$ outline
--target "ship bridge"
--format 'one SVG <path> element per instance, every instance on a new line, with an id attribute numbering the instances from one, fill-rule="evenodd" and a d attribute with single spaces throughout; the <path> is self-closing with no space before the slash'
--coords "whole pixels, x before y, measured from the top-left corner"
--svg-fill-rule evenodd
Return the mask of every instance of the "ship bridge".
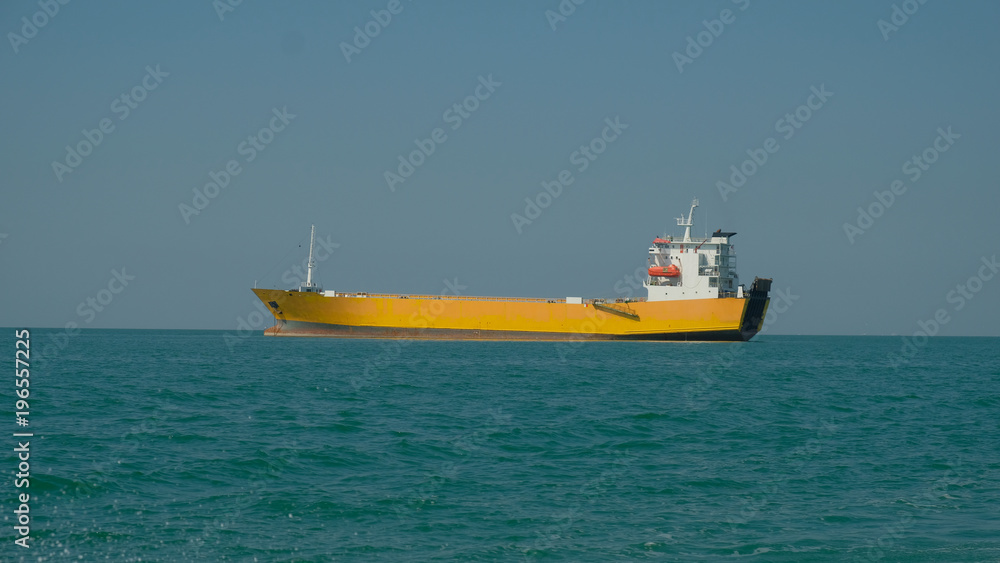
<path id="1" fill-rule="evenodd" d="M 685 228 L 683 236 L 679 237 L 668 236 L 656 237 L 649 249 L 649 260 L 648 275 L 644 285 L 648 292 L 648 301 L 659 301 L 735 297 L 743 298 L 744 288 L 740 283 L 736 269 L 737 261 L 731 240 L 737 233 L 718 230 L 705 238 L 691 238 L 694 209 L 699 206 L 696 198 L 692 203 L 688 216 L 677 218 L 677 225 Z"/>

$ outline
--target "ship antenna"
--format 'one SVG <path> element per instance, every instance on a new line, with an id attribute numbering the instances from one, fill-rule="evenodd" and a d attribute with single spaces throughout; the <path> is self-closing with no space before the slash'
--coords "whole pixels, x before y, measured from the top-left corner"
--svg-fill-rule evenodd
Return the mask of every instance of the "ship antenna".
<path id="1" fill-rule="evenodd" d="M 307 288 L 313 288 L 314 286 L 312 281 L 314 266 L 315 268 L 314 252 L 315 226 L 313 224 L 311 227 L 310 244 L 308 261 L 307 266 L 307 279 L 305 284 Z"/>

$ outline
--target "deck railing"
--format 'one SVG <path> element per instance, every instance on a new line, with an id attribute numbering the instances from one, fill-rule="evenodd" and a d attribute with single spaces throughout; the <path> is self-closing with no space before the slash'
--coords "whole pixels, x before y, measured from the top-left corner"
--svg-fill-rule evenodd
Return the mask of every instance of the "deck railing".
<path id="1" fill-rule="evenodd" d="M 338 292 L 333 295 L 337 297 L 356 298 L 375 298 L 408 299 L 473 301 L 514 302 L 560 303 L 565 303 L 565 298 L 552 299 L 542 298 L 518 297 L 499 297 L 477 296 L 433 295 L 409 294 L 396 294 L 366 293 L 362 292 L 356 293 L 344 293 Z"/>
<path id="2" fill-rule="evenodd" d="M 507 302 L 556 303 L 566 303 L 566 298 L 547 298 L 513 297 L 467 296 L 441 295 L 399 294 L 368 293 L 362 292 L 352 293 L 336 292 L 334 297 L 355 298 L 377 298 L 400 299 L 446 300 L 457 301 L 474 301 Z M 643 302 L 647 300 L 644 296 L 639 298 L 627 298 L 607 299 L 603 298 L 583 299 L 583 304 L 591 304 Z"/>

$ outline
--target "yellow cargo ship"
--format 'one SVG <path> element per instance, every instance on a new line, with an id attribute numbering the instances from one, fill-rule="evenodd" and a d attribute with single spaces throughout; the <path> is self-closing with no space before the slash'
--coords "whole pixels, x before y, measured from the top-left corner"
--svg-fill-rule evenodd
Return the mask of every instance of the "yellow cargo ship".
<path id="1" fill-rule="evenodd" d="M 748 291 L 738 280 L 735 255 L 729 240 L 737 233 L 717 231 L 705 239 L 690 238 L 695 200 L 687 217 L 678 218 L 678 225 L 685 227 L 684 237 L 655 238 L 650 248 L 646 298 L 606 300 L 569 297 L 557 299 L 352 293 L 325 291 L 313 282 L 313 243 L 315 231 L 313 227 L 306 281 L 298 290 L 252 289 L 275 317 L 275 325 L 265 331 L 265 335 L 452 340 L 749 340 L 761 329 L 769 301 L 770 279 L 756 277 Z"/>

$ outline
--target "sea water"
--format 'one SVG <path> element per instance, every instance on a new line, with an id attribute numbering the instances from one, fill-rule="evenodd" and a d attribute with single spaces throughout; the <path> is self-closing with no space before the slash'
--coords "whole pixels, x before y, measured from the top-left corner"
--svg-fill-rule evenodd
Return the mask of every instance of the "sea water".
<path id="1" fill-rule="evenodd" d="M 41 329 L 30 332 L 36 356 L 31 373 L 30 428 L 9 427 L 12 432 L 30 431 L 30 548 L 16 546 L 15 438 L 7 438 L 3 560 L 234 561 L 632 561 L 998 561 L 1000 555 L 1000 340 L 993 338 L 932 338 L 907 351 L 905 363 L 894 360 L 905 344 L 897 337 L 820 337 L 760 336 L 748 343 L 386 341 L 264 337 L 224 338 L 225 332 L 92 330 L 67 337 Z M 11 380 L 3 393 L 12 412 L 14 387 Z M 41 352 L 54 335 L 60 344 Z"/>

